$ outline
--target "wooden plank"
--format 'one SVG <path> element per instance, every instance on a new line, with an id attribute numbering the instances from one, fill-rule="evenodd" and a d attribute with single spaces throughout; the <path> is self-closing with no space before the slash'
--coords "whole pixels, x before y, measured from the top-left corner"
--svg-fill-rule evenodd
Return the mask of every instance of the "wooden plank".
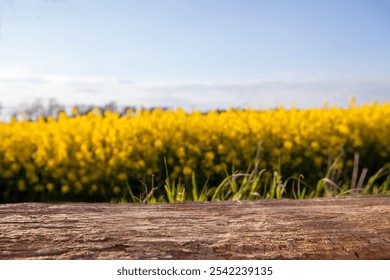
<path id="1" fill-rule="evenodd" d="M 304 200 L 273 200 L 143 205 L 134 204 L 70 203 L 29 203 L 0 205 L 0 259 L 390 259 L 390 196 L 374 196 L 358 197 Z"/>

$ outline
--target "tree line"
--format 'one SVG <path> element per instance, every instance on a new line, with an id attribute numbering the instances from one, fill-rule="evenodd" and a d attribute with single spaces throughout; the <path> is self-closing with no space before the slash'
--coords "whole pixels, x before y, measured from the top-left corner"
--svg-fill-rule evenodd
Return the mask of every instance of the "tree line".
<path id="1" fill-rule="evenodd" d="M 168 107 L 140 107 L 128 105 L 124 106 L 120 106 L 114 101 L 102 105 L 98 105 L 76 104 L 71 106 L 62 104 L 57 100 L 53 98 L 46 103 L 40 98 L 29 104 L 23 103 L 16 107 L 12 107 L 12 109 L 8 111 L 8 115 L 17 119 L 22 118 L 29 121 L 33 121 L 38 119 L 40 117 L 46 118 L 51 117 L 57 119 L 59 114 L 63 112 L 70 115 L 73 109 L 77 110 L 77 115 L 85 115 L 93 111 L 97 110 L 101 113 L 104 113 L 106 111 L 117 113 L 122 116 L 126 115 L 130 109 L 134 113 L 141 110 L 145 110 L 152 111 L 158 108 L 165 111 L 171 109 Z M 3 107 L 0 102 L 0 115 L 2 111 L 8 107 Z"/>

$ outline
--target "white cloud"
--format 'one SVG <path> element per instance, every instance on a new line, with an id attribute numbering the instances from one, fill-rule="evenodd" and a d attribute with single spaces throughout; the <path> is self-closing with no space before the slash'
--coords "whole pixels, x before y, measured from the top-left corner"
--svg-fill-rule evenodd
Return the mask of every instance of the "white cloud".
<path id="1" fill-rule="evenodd" d="M 38 98 L 45 100 L 54 98 L 64 105 L 85 104 L 101 105 L 115 100 L 119 105 L 183 107 L 188 110 L 195 109 L 206 110 L 216 108 L 239 107 L 268 108 L 279 106 L 289 107 L 294 105 L 301 108 L 314 107 L 320 107 L 325 102 L 338 106 L 347 106 L 349 96 L 355 96 L 360 104 L 375 101 L 390 102 L 390 77 L 369 77 L 365 78 L 353 77 L 327 77 L 323 78 L 301 77 L 294 75 L 285 76 L 281 75 L 280 78 L 261 79 L 253 81 L 201 82 L 183 83 L 175 82 L 159 83 L 155 82 L 143 83 L 133 82 L 129 79 L 106 77 L 64 76 L 32 73 L 21 66 L 9 69 L 0 69 L 0 102 L 3 106 L 11 108 L 23 103 L 31 103 Z"/>

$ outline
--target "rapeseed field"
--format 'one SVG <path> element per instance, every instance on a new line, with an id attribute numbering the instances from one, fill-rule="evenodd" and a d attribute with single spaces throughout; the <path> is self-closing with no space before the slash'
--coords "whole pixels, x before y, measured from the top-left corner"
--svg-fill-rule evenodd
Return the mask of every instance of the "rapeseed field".
<path id="1" fill-rule="evenodd" d="M 51 117 L 30 121 L 13 119 L 8 123 L 0 123 L 0 202 L 35 201 L 112 201 L 152 203 L 165 201 L 174 202 L 189 200 L 201 201 L 210 200 L 276 198 L 304 198 L 339 195 L 389 193 L 390 139 L 390 104 L 374 104 L 359 107 L 353 104 L 348 108 L 328 107 L 304 110 L 279 108 L 274 110 L 232 109 L 221 112 L 216 111 L 187 113 L 181 109 L 166 111 L 158 109 L 151 111 L 128 112 L 125 116 L 110 112 L 94 111 L 84 115 L 60 113 L 56 118 Z"/>

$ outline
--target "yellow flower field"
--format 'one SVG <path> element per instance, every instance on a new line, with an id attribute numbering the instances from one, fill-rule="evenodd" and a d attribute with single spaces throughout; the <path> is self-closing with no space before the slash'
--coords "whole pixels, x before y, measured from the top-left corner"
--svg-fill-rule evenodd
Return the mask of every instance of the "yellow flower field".
<path id="1" fill-rule="evenodd" d="M 207 187 L 210 199 L 220 183 L 235 171 L 243 173 L 264 170 L 251 191 L 265 198 L 268 189 L 275 185 L 275 177 L 287 197 L 293 197 L 297 194 L 299 183 L 306 188 L 306 196 L 318 194 L 319 179 L 326 178 L 326 185 L 345 190 L 353 181 L 353 167 L 364 184 L 383 167 L 376 184 L 372 183 L 371 192 L 387 192 L 389 181 L 386 171 L 390 163 L 390 104 L 375 104 L 359 107 L 352 105 L 348 109 L 328 108 L 301 110 L 280 108 L 273 110 L 260 111 L 252 109 L 187 113 L 183 110 L 167 111 L 162 110 L 131 112 L 124 116 L 109 112 L 101 113 L 97 111 L 82 116 L 61 114 L 57 118 L 40 119 L 34 122 L 13 120 L 9 123 L 0 123 L 0 202 L 34 200 L 71 200 L 104 201 L 115 199 L 126 199 L 137 197 L 141 200 L 155 187 L 154 201 L 164 201 L 164 185 L 176 183 L 187 195 L 188 200 L 197 194 L 191 194 L 191 188 Z M 237 173 L 237 182 L 246 178 Z M 236 176 L 230 176 L 230 186 L 235 180 Z M 367 168 L 367 175 L 363 176 L 363 168 Z"/>

